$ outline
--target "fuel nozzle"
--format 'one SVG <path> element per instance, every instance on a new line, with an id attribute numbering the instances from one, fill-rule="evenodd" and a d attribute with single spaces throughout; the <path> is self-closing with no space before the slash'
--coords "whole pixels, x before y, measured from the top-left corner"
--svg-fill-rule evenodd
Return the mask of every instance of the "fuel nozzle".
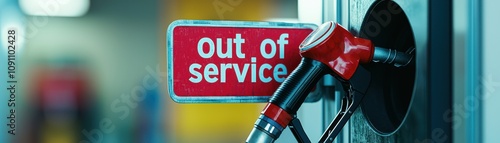
<path id="1" fill-rule="evenodd" d="M 359 38 L 354 36 L 343 27 L 333 22 L 326 22 L 310 34 L 301 44 L 299 48 L 302 59 L 298 66 L 286 79 L 275 92 L 257 120 L 252 131 L 246 141 L 250 143 L 257 142 L 274 142 L 295 117 L 297 111 L 313 87 L 325 74 L 330 74 L 342 81 L 347 81 L 352 77 L 360 63 L 368 63 L 374 60 L 385 63 L 405 65 L 411 61 L 411 57 L 407 58 L 410 55 L 382 48 L 375 48 L 370 40 Z"/>

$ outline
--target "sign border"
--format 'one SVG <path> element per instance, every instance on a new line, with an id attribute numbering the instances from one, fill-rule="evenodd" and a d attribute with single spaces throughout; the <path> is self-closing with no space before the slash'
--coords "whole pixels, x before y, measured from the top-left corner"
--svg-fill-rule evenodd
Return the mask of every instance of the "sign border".
<path id="1" fill-rule="evenodd" d="M 187 97 L 177 96 L 174 91 L 173 78 L 173 46 L 173 36 L 168 36 L 173 34 L 173 30 L 178 26 L 195 26 L 218 27 L 228 27 L 235 28 L 233 27 L 256 28 L 293 28 L 308 29 L 315 30 L 317 27 L 317 25 L 308 23 L 297 23 L 275 22 L 268 22 L 246 21 L 227 21 L 205 20 L 176 20 L 170 24 L 166 32 L 166 38 L 167 42 L 166 46 L 167 62 L 167 75 L 168 81 L 167 85 L 168 89 L 168 93 L 172 99 L 174 101 L 178 103 L 258 103 L 267 102 L 272 95 L 266 96 L 233 96 L 191 96 Z M 311 100 L 316 101 L 320 99 L 318 97 Z"/>

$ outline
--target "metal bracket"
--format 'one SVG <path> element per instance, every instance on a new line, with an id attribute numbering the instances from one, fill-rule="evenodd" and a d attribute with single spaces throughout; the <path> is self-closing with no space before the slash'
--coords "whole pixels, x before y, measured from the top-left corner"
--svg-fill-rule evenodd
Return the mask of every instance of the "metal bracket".
<path id="1" fill-rule="evenodd" d="M 340 110 L 334 120 L 332 121 L 323 134 L 318 142 L 325 143 L 332 143 L 335 138 L 340 132 L 351 116 L 363 100 L 365 93 L 369 86 L 371 79 L 370 73 L 360 65 L 356 70 L 356 71 L 352 77 L 349 81 L 342 81 L 345 93 L 347 94 L 342 98 Z"/>
<path id="2" fill-rule="evenodd" d="M 345 92 L 347 93 L 343 96 L 340 110 L 334 119 L 327 128 L 321 137 L 319 141 L 321 143 L 332 143 L 335 138 L 340 132 L 351 116 L 363 100 L 365 93 L 368 88 L 369 84 L 371 80 L 371 76 L 369 72 L 361 66 L 359 66 L 352 77 L 349 81 L 341 81 Z M 307 136 L 298 118 L 295 115 L 288 126 L 299 143 L 309 143 L 311 142 Z"/>
<path id="3" fill-rule="evenodd" d="M 299 143 L 311 143 L 310 139 L 309 139 L 304 130 L 298 118 L 296 117 L 294 117 L 291 121 L 288 126 L 290 126 L 289 127 L 296 139 Z"/>

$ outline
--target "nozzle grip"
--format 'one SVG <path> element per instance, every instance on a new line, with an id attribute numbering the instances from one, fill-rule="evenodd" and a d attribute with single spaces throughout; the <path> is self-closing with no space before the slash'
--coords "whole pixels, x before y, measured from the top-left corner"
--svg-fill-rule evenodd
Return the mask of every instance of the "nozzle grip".
<path id="1" fill-rule="evenodd" d="M 270 103 L 274 104 L 280 107 L 286 111 L 291 115 L 295 115 L 297 111 L 301 105 L 304 101 L 308 94 L 323 75 L 327 74 L 330 70 L 327 66 L 320 62 L 312 59 L 307 58 L 303 58 L 301 62 L 298 66 L 286 79 L 279 87 L 270 99 Z"/>

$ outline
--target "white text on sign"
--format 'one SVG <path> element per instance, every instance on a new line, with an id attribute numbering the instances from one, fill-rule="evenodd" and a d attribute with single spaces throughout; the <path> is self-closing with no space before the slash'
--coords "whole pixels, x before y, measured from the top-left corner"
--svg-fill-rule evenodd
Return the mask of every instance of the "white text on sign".
<path id="1" fill-rule="evenodd" d="M 256 57 L 251 57 L 250 63 L 246 63 L 241 66 L 237 63 L 221 63 L 218 65 L 211 63 L 204 66 L 195 62 L 189 66 L 189 71 L 192 76 L 188 79 L 193 83 L 198 83 L 204 80 L 209 83 L 213 83 L 217 82 L 224 83 L 226 82 L 226 73 L 233 70 L 239 83 L 244 83 L 249 70 L 252 84 L 253 83 L 257 82 L 257 73 L 259 81 L 266 83 L 271 82 L 273 79 L 277 82 L 283 82 L 288 72 L 286 67 L 283 63 L 279 63 L 273 66 L 267 63 L 260 65 L 256 65 L 257 59 Z M 241 33 L 237 33 L 234 38 L 226 38 L 226 53 L 223 52 L 223 38 L 216 38 L 214 43 L 213 39 L 206 37 L 201 38 L 198 42 L 197 49 L 199 56 L 206 59 L 211 58 L 216 54 L 220 58 L 233 58 L 233 51 L 235 52 L 237 58 L 244 59 L 246 54 L 242 52 L 242 46 L 245 42 L 245 39 L 241 37 Z M 289 33 L 283 33 L 276 41 L 269 39 L 264 39 L 260 45 L 260 55 L 266 59 L 271 59 L 275 57 L 277 52 L 280 60 L 285 58 L 284 50 L 288 42 Z M 265 77 L 264 73 L 265 70 L 272 70 L 272 76 Z M 205 52 L 203 46 L 208 43 L 209 50 Z M 266 52 L 266 47 L 271 47 L 270 52 Z M 235 44 L 235 48 L 233 49 L 233 43 Z"/>

